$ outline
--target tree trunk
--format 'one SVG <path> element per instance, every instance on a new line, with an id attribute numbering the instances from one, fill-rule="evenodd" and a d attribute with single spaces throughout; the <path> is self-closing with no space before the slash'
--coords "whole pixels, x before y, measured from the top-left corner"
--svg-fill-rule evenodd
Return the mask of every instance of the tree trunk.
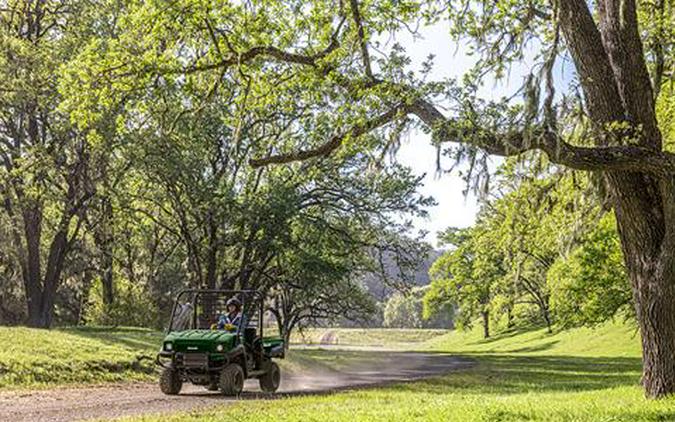
<path id="1" fill-rule="evenodd" d="M 282 337 L 284 344 L 284 351 L 288 351 L 290 347 L 290 339 L 292 330 L 287 328 L 280 334 Z"/>
<path id="2" fill-rule="evenodd" d="M 542 309 L 543 318 L 545 322 L 547 329 L 547 331 L 550 335 L 553 331 L 552 330 L 552 323 L 548 306 L 544 306 Z"/>
<path id="3" fill-rule="evenodd" d="M 44 276 L 41 270 L 41 237 L 42 209 L 40 205 L 35 205 L 23 209 L 23 219 L 25 243 L 25 254 L 20 237 L 16 237 L 17 246 L 23 261 L 21 265 L 25 291 L 27 296 L 28 326 L 36 328 L 48 328 L 52 325 L 55 298 L 58 285 L 61 276 L 63 265 L 68 248 L 68 231 L 70 216 L 66 215 L 62 216 L 59 228 L 49 246 L 49 251 Z"/>
<path id="4" fill-rule="evenodd" d="M 86 323 L 83 312 L 88 298 L 92 283 L 93 273 L 89 270 L 85 270 L 83 276 L 82 287 L 83 287 L 79 296 L 78 306 L 76 315 L 77 325 L 80 326 Z"/>
<path id="5" fill-rule="evenodd" d="M 642 173 L 616 171 L 604 173 L 611 194 L 627 270 L 631 282 L 636 313 L 642 339 L 643 371 L 642 383 L 648 397 L 661 397 L 675 392 L 675 276 L 673 267 L 675 260 L 675 182 L 672 176 L 655 177 Z M 652 91 L 642 48 L 637 18 L 636 2 L 632 0 L 617 1 L 603 0 L 596 3 L 595 15 L 600 21 L 599 29 L 595 24 L 593 14 L 584 0 L 566 0 L 558 3 L 561 27 L 570 53 L 574 60 L 590 118 L 604 133 L 599 139 L 599 146 L 614 143 L 624 144 L 637 142 L 641 147 L 658 151 L 662 150 L 662 141 L 656 120 Z M 631 130 L 610 130 L 620 122 L 628 123 Z"/>
<path id="6" fill-rule="evenodd" d="M 50 247 L 44 279 L 42 297 L 42 307 L 41 311 L 44 328 L 48 328 L 52 326 L 54 311 L 54 304 L 56 295 L 56 291 L 62 274 L 63 265 L 68 248 L 67 225 L 63 225 L 61 230 L 57 232 Z"/>
<path id="7" fill-rule="evenodd" d="M 209 289 L 215 289 L 217 280 L 217 268 L 218 246 L 218 226 L 215 221 L 213 215 L 214 211 L 209 210 L 206 218 L 208 231 L 208 245 L 206 253 L 206 287 Z"/>
<path id="8" fill-rule="evenodd" d="M 673 275 L 672 264 L 666 265 L 662 262 L 644 262 L 640 269 L 630 270 L 635 298 L 635 304 L 642 340 L 643 373 L 642 382 L 648 396 L 653 397 L 660 397 L 675 392 L 675 311 L 673 307 L 675 300 L 675 279 Z M 668 261 L 672 261 L 672 257 L 668 257 Z"/>
<path id="9" fill-rule="evenodd" d="M 105 197 L 102 201 L 102 219 L 99 228 L 99 237 L 98 235 L 99 250 L 101 254 L 101 275 L 103 295 L 103 302 L 106 307 L 111 306 L 114 302 L 115 294 L 114 287 L 113 264 L 113 211 L 111 202 L 109 198 Z"/>
<path id="10" fill-rule="evenodd" d="M 484 336 L 486 339 L 490 337 L 489 324 L 489 313 L 488 311 L 484 311 L 482 312 L 481 313 L 482 321 Z"/>
<path id="11" fill-rule="evenodd" d="M 40 258 L 41 228 L 42 213 L 39 205 L 35 204 L 24 208 L 22 214 L 24 230 L 25 246 L 25 253 L 23 257 L 22 268 L 22 275 L 27 302 L 27 313 L 28 319 L 27 323 L 29 327 L 44 328 L 44 323 L 42 320 L 42 286 Z M 16 242 L 21 246 L 22 240 L 18 236 Z"/>
<path id="12" fill-rule="evenodd" d="M 628 274 L 631 282 L 637 319 L 642 339 L 643 376 L 642 381 L 647 397 L 661 397 L 675 392 L 675 256 L 672 211 L 675 207 L 672 189 L 672 183 L 656 181 L 646 176 L 637 174 L 627 175 L 613 175 L 609 178 L 613 193 L 618 226 Z"/>

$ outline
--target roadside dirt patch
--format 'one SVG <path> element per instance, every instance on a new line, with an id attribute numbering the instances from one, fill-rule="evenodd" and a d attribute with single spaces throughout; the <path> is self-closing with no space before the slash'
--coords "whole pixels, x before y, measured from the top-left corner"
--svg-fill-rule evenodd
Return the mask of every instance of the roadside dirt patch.
<path id="1" fill-rule="evenodd" d="M 47 390 L 12 392 L 0 393 L 0 421 L 67 421 L 97 419 L 110 419 L 133 415 L 164 413 L 202 409 L 239 400 L 260 400 L 295 395 L 324 393 L 341 390 L 437 376 L 472 366 L 472 360 L 451 355 L 373 350 L 374 358 L 351 362 L 338 370 L 314 371 L 310 373 L 283 373 L 280 391 L 272 396 L 261 394 L 256 380 L 247 380 L 244 394 L 238 398 L 225 398 L 216 393 L 207 391 L 203 388 L 186 384 L 179 396 L 164 396 L 155 383 L 138 383 L 109 385 L 84 388 L 62 388 Z"/>

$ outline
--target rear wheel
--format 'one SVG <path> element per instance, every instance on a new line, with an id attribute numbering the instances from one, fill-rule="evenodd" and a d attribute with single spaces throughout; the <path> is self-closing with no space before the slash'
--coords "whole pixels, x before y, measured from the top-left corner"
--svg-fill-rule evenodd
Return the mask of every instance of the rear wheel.
<path id="1" fill-rule="evenodd" d="M 172 368 L 165 368 L 162 372 L 160 378 L 160 388 L 163 393 L 169 395 L 177 395 L 180 391 L 182 387 L 182 381 L 178 372 Z"/>
<path id="2" fill-rule="evenodd" d="M 219 380 L 219 388 L 223 395 L 230 396 L 237 396 L 242 392 L 244 384 L 244 373 L 242 367 L 234 362 L 224 367 L 221 372 Z"/>
<path id="3" fill-rule="evenodd" d="M 280 370 L 277 364 L 272 361 L 269 366 L 269 370 L 263 375 L 259 377 L 260 388 L 263 392 L 270 393 L 274 393 L 279 388 L 280 382 Z"/>

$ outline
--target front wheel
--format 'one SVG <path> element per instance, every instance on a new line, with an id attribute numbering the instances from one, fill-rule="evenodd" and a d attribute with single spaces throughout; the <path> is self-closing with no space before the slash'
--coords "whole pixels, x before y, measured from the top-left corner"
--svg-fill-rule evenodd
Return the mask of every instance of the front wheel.
<path id="1" fill-rule="evenodd" d="M 160 388 L 163 393 L 167 395 L 178 395 L 182 387 L 182 381 L 180 375 L 177 371 L 172 368 L 165 368 L 162 372 L 160 378 Z"/>
<path id="2" fill-rule="evenodd" d="M 242 367 L 234 362 L 224 367 L 221 372 L 219 380 L 219 388 L 223 395 L 230 396 L 237 396 L 242 392 L 244 384 L 244 373 Z"/>
<path id="3" fill-rule="evenodd" d="M 277 364 L 272 361 L 269 366 L 269 370 L 263 375 L 259 377 L 259 382 L 261 390 L 266 393 L 272 393 L 276 392 L 279 387 L 280 383 L 280 370 Z"/>

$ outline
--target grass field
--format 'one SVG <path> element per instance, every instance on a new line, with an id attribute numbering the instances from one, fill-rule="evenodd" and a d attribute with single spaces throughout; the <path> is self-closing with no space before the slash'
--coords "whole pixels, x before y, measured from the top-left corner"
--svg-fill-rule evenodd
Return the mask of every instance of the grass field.
<path id="1" fill-rule="evenodd" d="M 389 387 L 340 393 L 323 396 L 311 396 L 252 402 L 243 401 L 231 406 L 200 413 L 182 414 L 172 416 L 137 418 L 133 421 L 215 421 L 226 420 L 249 421 L 267 420 L 284 421 L 388 421 L 392 420 L 459 421 L 675 421 L 675 398 L 653 401 L 645 399 L 639 386 L 640 368 L 639 340 L 632 326 L 613 322 L 596 329 L 577 329 L 550 335 L 543 330 L 504 333 L 488 340 L 481 339 L 478 332 L 462 333 L 454 332 L 433 338 L 417 346 L 431 351 L 456 353 L 472 357 L 477 363 L 474 368 L 430 380 L 394 385 Z"/>

